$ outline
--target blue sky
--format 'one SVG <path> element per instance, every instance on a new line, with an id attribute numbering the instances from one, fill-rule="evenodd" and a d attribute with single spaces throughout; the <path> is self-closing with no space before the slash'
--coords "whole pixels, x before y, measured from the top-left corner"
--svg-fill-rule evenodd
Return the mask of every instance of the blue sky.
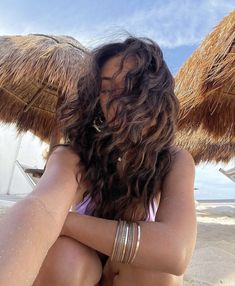
<path id="1" fill-rule="evenodd" d="M 217 24 L 221 19 L 235 8 L 235 0 L 170 0 L 127 0 L 112 1 L 104 0 L 52 1 L 40 0 L 42 1 L 24 1 L 0 0 L 0 35 L 13 34 L 45 33 L 70 35 L 88 46 L 93 46 L 121 34 L 127 31 L 137 36 L 146 36 L 152 38 L 160 45 L 163 50 L 165 58 L 173 74 L 175 74 L 183 63 L 198 46 L 202 40 Z"/>
<path id="2" fill-rule="evenodd" d="M 180 0 L 129 0 L 107 1 L 109 0 L 65 1 L 58 0 L 48 1 L 44 0 L 38 1 L 16 1 L 11 0 L 5 1 L 0 0 L 0 35 L 8 35 L 36 33 L 40 33 L 60 35 L 69 35 L 74 37 L 83 44 L 89 47 L 92 47 L 115 38 L 119 38 L 124 35 L 126 31 L 136 36 L 143 36 L 150 37 L 158 43 L 163 51 L 165 59 L 172 73 L 176 74 L 180 67 L 184 62 L 199 45 L 208 33 L 230 12 L 235 9 L 235 0 Z M 235 165 L 235 158 L 234 161 L 227 166 L 222 164 L 219 165 L 211 164 L 197 166 L 195 187 L 199 187 L 200 193 L 196 191 L 196 198 L 235 198 L 235 184 L 217 170 L 222 166 L 226 169 Z"/>

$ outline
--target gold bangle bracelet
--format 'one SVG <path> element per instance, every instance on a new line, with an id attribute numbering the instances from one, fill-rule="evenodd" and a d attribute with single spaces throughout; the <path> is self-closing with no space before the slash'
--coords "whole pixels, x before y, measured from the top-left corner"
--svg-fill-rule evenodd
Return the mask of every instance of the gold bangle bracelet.
<path id="1" fill-rule="evenodd" d="M 120 219 L 119 231 L 117 239 L 116 252 L 114 258 L 115 261 L 119 261 L 120 251 L 120 240 L 122 233 L 123 226 L 124 222 L 121 220 Z"/>
<path id="2" fill-rule="evenodd" d="M 132 236 L 132 223 L 128 223 L 129 225 L 129 230 L 127 239 L 127 243 L 125 255 L 123 261 L 123 263 L 126 263 L 127 261 L 128 256 L 129 258 L 130 247 Z"/>
<path id="3" fill-rule="evenodd" d="M 127 228 L 127 223 L 125 220 L 124 223 L 122 233 L 122 237 L 120 245 L 120 253 L 119 262 L 122 262 L 122 259 L 125 253 L 124 250 L 125 252 L 125 243 L 127 236 L 126 237 L 127 232 L 126 234 Z"/>
<path id="4" fill-rule="evenodd" d="M 117 250 L 116 261 L 119 262 L 120 262 L 120 261 L 122 254 L 123 247 L 124 243 L 123 243 L 125 238 L 125 234 L 124 230 L 125 230 L 126 221 L 121 221 L 121 226 L 119 235 L 117 243 Z"/>
<path id="5" fill-rule="evenodd" d="M 118 236 L 120 228 L 120 218 L 119 221 L 117 223 L 117 227 L 116 231 L 115 240 L 113 246 L 111 257 L 111 261 L 112 261 L 116 252 L 116 248 Z"/>
<path id="6" fill-rule="evenodd" d="M 135 243 L 135 234 L 136 224 L 134 221 L 132 224 L 132 240 L 130 252 L 127 263 L 131 263 L 130 262 L 132 258 L 133 251 Z"/>
<path id="7" fill-rule="evenodd" d="M 135 238 L 135 231 L 136 233 L 135 229 L 137 229 L 136 224 L 137 223 L 133 222 L 132 235 L 133 237 L 131 247 L 130 253 L 127 263 L 130 263 L 131 259 L 132 260 L 134 249 L 134 247 L 136 243 L 136 239 L 137 235 Z"/>
<path id="8" fill-rule="evenodd" d="M 127 222 L 126 225 L 124 232 L 125 230 L 125 239 L 123 249 L 121 260 L 121 264 L 122 263 L 125 255 L 127 242 L 129 230 L 129 225 Z"/>
<path id="9" fill-rule="evenodd" d="M 132 264 L 135 258 L 139 247 L 140 241 L 141 230 L 140 225 L 137 221 L 136 224 L 137 222 L 137 227 L 138 231 L 137 240 L 135 252 L 133 258 L 132 258 L 131 262 Z"/>
<path id="10" fill-rule="evenodd" d="M 130 259 L 131 253 L 131 249 L 134 242 L 134 238 L 133 233 L 134 224 L 132 221 L 130 224 L 129 235 L 128 246 L 128 250 L 126 256 L 125 263 L 129 263 L 128 262 Z"/>

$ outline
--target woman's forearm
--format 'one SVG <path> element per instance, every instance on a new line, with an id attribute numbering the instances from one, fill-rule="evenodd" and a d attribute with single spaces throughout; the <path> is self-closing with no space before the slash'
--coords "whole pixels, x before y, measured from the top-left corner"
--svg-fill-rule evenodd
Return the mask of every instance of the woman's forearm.
<path id="1" fill-rule="evenodd" d="M 181 261 L 179 253 L 175 246 L 174 239 L 171 235 L 171 233 L 167 227 L 161 222 L 150 222 L 140 221 L 141 229 L 141 233 L 140 246 L 136 257 L 133 263 L 134 266 L 149 270 L 165 272 L 180 276 L 181 266 Z M 117 221 L 104 219 L 85 215 L 80 215 L 71 211 L 68 216 L 65 223 L 62 234 L 73 238 L 88 246 L 105 254 L 111 256 L 114 241 L 116 233 Z"/>
<path id="2" fill-rule="evenodd" d="M 17 285 L 26 286 L 31 286 L 33 283 L 44 260 L 49 249 L 53 244 L 59 235 L 60 230 L 57 224 L 51 215 L 47 211 L 43 205 L 38 199 L 27 197 L 10 208 L 1 220 L 0 223 L 0 285 L 4 285 L 13 286 Z"/>

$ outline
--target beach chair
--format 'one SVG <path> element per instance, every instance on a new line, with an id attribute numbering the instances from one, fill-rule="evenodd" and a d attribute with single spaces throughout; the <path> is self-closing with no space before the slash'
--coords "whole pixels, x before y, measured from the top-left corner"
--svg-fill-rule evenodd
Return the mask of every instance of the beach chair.
<path id="1" fill-rule="evenodd" d="M 33 168 L 20 163 L 17 159 L 15 162 L 18 167 L 23 175 L 30 184 L 33 189 L 37 184 L 39 180 L 43 174 L 45 170 L 45 166 L 44 169 Z M 69 211 L 76 211 L 75 208 L 75 206 L 77 199 L 76 197 L 75 200 L 71 207 Z M 7 202 L 7 203 L 11 205 L 7 205 L 7 206 L 11 206 L 17 201 L 13 200 L 13 202 Z M 1 197 L 0 196 L 0 207 L 2 202 Z M 17 199 L 19 198 L 16 195 Z M 5 194 L 5 198 L 6 200 L 6 196 Z M 6 203 L 6 202 L 3 203 L 7 204 Z"/>
<path id="2" fill-rule="evenodd" d="M 25 177 L 32 187 L 35 187 L 38 182 L 44 171 L 44 169 L 39 169 L 30 167 L 22 164 L 17 160 L 16 159 L 16 164 L 19 168 L 23 175 Z"/>
<path id="3" fill-rule="evenodd" d="M 225 175 L 234 182 L 235 182 L 235 167 L 232 168 L 228 170 L 227 171 L 222 169 L 221 167 L 219 170 L 219 171 Z"/>

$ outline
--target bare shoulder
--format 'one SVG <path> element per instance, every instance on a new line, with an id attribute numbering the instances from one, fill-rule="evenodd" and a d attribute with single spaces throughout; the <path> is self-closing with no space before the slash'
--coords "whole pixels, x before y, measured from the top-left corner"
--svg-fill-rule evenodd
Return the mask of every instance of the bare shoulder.
<path id="1" fill-rule="evenodd" d="M 52 152 L 52 154 L 67 154 L 67 155 L 79 157 L 78 155 L 73 149 L 70 145 L 62 144 L 61 145 L 55 146 Z"/>
<path id="2" fill-rule="evenodd" d="M 77 178 L 79 171 L 79 166 L 80 158 L 78 154 L 73 150 L 71 146 L 67 145 L 60 145 L 55 147 L 50 155 L 46 164 L 46 170 L 49 168 L 63 169 L 64 172 L 72 170 L 76 175 Z"/>
<path id="3" fill-rule="evenodd" d="M 80 159 L 79 155 L 73 150 L 71 146 L 67 145 L 60 145 L 55 147 L 49 157 L 50 160 L 51 156 L 53 158 L 58 158 L 65 161 L 66 163 L 70 163 L 71 161 L 69 160 L 75 161 L 79 161 Z"/>
<path id="4" fill-rule="evenodd" d="M 185 149 L 183 149 L 177 146 L 174 146 L 172 149 L 173 153 L 172 168 L 178 167 L 185 164 L 190 165 L 193 167 L 195 167 L 195 162 L 190 152 Z"/>
<path id="5" fill-rule="evenodd" d="M 178 199 L 183 197 L 183 193 L 189 194 L 189 193 L 193 194 L 194 190 L 195 170 L 195 163 L 191 153 L 184 149 L 176 147 L 172 160 L 169 172 L 165 176 L 162 186 L 162 191 L 161 195 L 164 197 L 172 197 L 178 196 Z"/>
<path id="6" fill-rule="evenodd" d="M 190 186 L 189 190 L 190 189 L 193 191 L 192 185 L 194 184 L 195 174 L 195 163 L 193 158 L 190 152 L 185 149 L 183 149 L 178 147 L 174 150 L 176 151 L 173 156 L 169 173 L 167 174 L 163 183 L 168 188 L 165 188 L 165 192 L 169 193 L 174 191 L 175 193 L 180 192 L 180 187 L 177 191 L 177 184 L 180 180 L 181 184 L 183 182 L 184 186 Z M 175 188 L 172 187 L 175 185 Z"/>

